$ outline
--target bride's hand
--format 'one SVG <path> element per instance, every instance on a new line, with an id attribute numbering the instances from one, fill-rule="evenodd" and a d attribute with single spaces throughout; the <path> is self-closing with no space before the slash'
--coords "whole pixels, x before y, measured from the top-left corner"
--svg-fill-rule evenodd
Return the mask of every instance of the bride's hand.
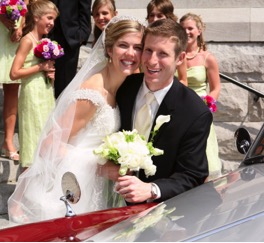
<path id="1" fill-rule="evenodd" d="M 104 177 L 109 179 L 113 181 L 117 181 L 118 177 L 120 177 L 119 172 L 119 170 L 120 166 L 113 163 L 114 162 L 108 161 L 103 165 L 98 165 L 97 172 L 98 176 Z"/>

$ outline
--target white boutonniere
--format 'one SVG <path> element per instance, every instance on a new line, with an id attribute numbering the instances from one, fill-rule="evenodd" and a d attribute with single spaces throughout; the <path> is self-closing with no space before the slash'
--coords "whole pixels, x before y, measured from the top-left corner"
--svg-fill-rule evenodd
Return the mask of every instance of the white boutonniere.
<path id="1" fill-rule="evenodd" d="M 154 138 L 161 126 L 165 123 L 169 122 L 170 120 L 170 115 L 161 115 L 159 116 L 158 116 L 156 120 L 156 124 L 153 131 L 151 133 L 151 137 L 150 141 L 153 141 Z"/>

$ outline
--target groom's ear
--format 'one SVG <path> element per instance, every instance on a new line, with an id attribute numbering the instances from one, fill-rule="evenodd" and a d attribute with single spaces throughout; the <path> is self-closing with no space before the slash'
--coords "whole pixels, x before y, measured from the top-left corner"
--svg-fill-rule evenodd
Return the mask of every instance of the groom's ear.
<path id="1" fill-rule="evenodd" d="M 184 61 L 186 57 L 186 52 L 181 52 L 177 58 L 177 65 L 176 63 L 177 66 L 181 65 Z"/>

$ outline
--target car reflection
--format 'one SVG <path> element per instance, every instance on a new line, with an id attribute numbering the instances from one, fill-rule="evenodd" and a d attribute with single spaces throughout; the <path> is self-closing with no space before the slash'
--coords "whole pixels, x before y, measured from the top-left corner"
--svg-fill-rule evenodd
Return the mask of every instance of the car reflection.
<path id="1" fill-rule="evenodd" d="M 247 167 L 231 173 L 213 182 L 210 182 L 189 191 L 145 211 L 134 217 L 129 219 L 106 230 L 89 239 L 93 241 L 137 241 L 141 242 L 156 241 L 190 241 L 201 238 L 207 237 L 217 231 L 221 231 L 251 215 L 255 215 L 264 211 L 264 194 L 263 187 L 264 179 L 263 174 L 264 170 L 264 166 L 260 164 L 253 168 Z"/>

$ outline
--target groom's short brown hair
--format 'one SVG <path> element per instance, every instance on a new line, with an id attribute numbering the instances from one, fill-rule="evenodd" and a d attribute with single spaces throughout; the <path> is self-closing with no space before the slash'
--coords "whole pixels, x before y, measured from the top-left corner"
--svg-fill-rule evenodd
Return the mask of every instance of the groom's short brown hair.
<path id="1" fill-rule="evenodd" d="M 158 36 L 171 38 L 171 40 L 175 42 L 175 58 L 177 58 L 178 57 L 180 53 L 185 52 L 187 47 L 187 42 L 188 38 L 186 32 L 182 26 L 174 21 L 170 19 L 160 19 L 150 24 L 146 29 L 144 34 L 143 45 L 144 45 L 147 34 L 148 35 Z"/>

